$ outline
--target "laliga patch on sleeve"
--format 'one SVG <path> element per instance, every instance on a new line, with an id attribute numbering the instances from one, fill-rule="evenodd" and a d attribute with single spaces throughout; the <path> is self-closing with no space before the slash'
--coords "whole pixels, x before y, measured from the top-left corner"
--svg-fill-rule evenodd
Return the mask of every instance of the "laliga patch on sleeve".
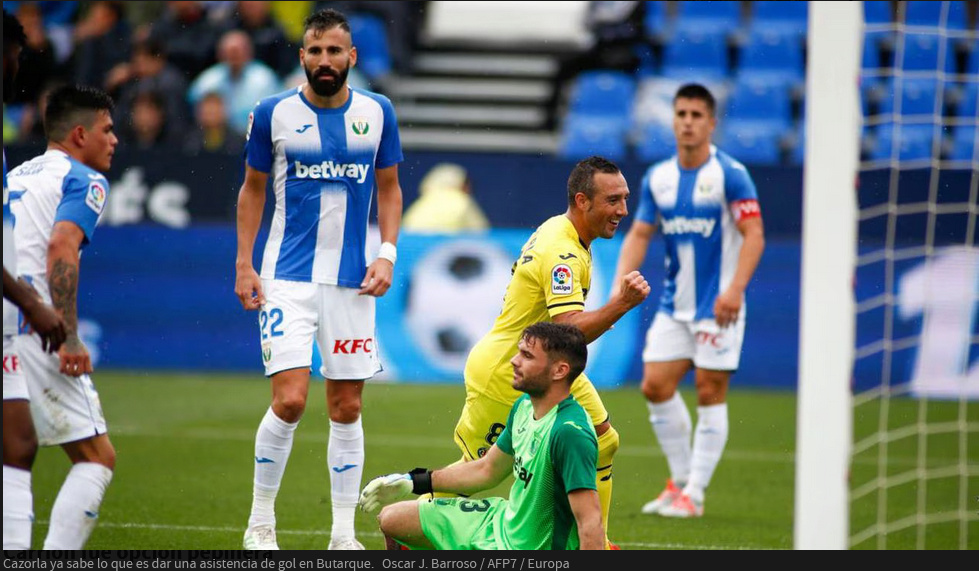
<path id="1" fill-rule="evenodd" d="M 552 269 L 551 284 L 551 288 L 552 294 L 559 295 L 570 295 L 573 291 L 573 273 L 571 268 L 565 264 L 558 264 Z"/>
<path id="2" fill-rule="evenodd" d="M 100 182 L 91 182 L 85 200 L 87 206 L 97 214 L 101 215 L 105 205 L 107 194 L 104 185 Z"/>
<path id="3" fill-rule="evenodd" d="M 245 136 L 246 142 L 250 140 L 250 137 L 254 121 L 254 112 L 249 113 L 248 121 Z"/>

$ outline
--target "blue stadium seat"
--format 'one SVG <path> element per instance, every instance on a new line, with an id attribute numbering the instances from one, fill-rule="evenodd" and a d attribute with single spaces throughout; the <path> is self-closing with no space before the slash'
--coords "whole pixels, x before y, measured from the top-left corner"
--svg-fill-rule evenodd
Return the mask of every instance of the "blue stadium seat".
<path id="1" fill-rule="evenodd" d="M 891 7 L 891 2 L 888 0 L 863 1 L 864 15 L 864 20 L 867 25 L 891 24 L 893 21 Z"/>
<path id="2" fill-rule="evenodd" d="M 736 120 L 730 120 L 725 122 L 717 141 L 718 146 L 723 150 L 742 162 L 753 165 L 775 165 L 780 163 L 780 149 L 779 142 L 781 135 L 780 130 L 764 126 L 754 122 L 740 122 Z"/>
<path id="3" fill-rule="evenodd" d="M 979 161 L 979 156 L 977 156 L 977 145 L 976 141 L 977 131 L 977 126 L 962 125 L 955 128 L 953 132 L 952 141 L 952 146 L 948 158 L 951 160 L 964 160 Z"/>
<path id="4" fill-rule="evenodd" d="M 906 3 L 905 24 L 909 26 L 919 26 L 938 27 L 942 25 L 948 29 L 965 30 L 966 24 L 965 3 L 960 1 L 947 1 L 943 2 L 933 1 L 911 0 Z M 942 21 L 944 5 L 948 5 L 947 18 L 946 22 Z"/>
<path id="5" fill-rule="evenodd" d="M 688 31 L 696 33 L 711 31 L 724 36 L 728 36 L 740 28 L 742 24 L 741 13 L 741 2 L 737 1 L 678 1 L 677 14 L 674 28 L 679 31 Z"/>
<path id="6" fill-rule="evenodd" d="M 729 120 L 749 121 L 782 132 L 787 131 L 790 125 L 791 113 L 789 96 L 786 88 L 764 82 L 744 81 L 737 81 L 728 102 L 726 117 Z"/>
<path id="7" fill-rule="evenodd" d="M 805 75 L 801 44 L 787 36 L 762 30 L 755 30 L 749 36 L 746 45 L 742 48 L 738 72 L 739 79 L 765 82 L 789 88 L 804 81 Z"/>
<path id="8" fill-rule="evenodd" d="M 880 102 L 880 113 L 893 113 L 896 108 L 896 95 L 899 88 L 901 101 L 900 112 L 901 116 L 918 115 L 933 115 L 936 111 L 935 107 L 940 85 L 937 79 L 907 79 L 899 80 L 892 78 L 884 83 L 883 97 Z M 941 115 L 941 109 L 937 110 Z"/>
<path id="9" fill-rule="evenodd" d="M 979 83 L 968 83 L 962 93 L 961 98 L 956 107 L 956 115 L 965 118 L 976 118 L 979 114 L 979 87 Z"/>
<path id="10" fill-rule="evenodd" d="M 704 32 L 678 31 L 664 49 L 663 75 L 668 78 L 680 80 L 695 80 L 701 82 L 713 82 L 725 80 L 728 74 L 727 47 L 725 38 L 716 34 Z"/>
<path id="11" fill-rule="evenodd" d="M 569 113 L 596 116 L 607 116 L 621 118 L 627 117 L 631 111 L 636 88 L 636 80 L 630 75 L 624 72 L 616 70 L 589 70 L 578 75 L 572 87 Z"/>
<path id="12" fill-rule="evenodd" d="M 886 160 L 891 158 L 894 150 L 894 145 L 898 146 L 899 159 L 903 161 L 925 159 L 931 159 L 935 130 L 933 125 L 900 125 L 899 140 L 895 140 L 896 127 L 892 124 L 884 124 L 877 127 L 876 134 L 876 143 L 869 157 L 874 160 Z"/>
<path id="13" fill-rule="evenodd" d="M 941 43 L 943 35 L 928 33 L 905 33 L 903 37 L 903 60 L 900 67 L 905 71 L 934 71 L 938 69 L 939 58 L 944 58 L 944 72 L 949 73 L 955 73 L 956 62 L 954 42 L 946 38 L 943 54 Z M 900 53 L 902 37 L 898 35 L 896 39 L 898 43 L 896 50 Z"/>
<path id="14" fill-rule="evenodd" d="M 656 122 L 649 122 L 641 129 L 635 151 L 637 158 L 645 162 L 658 161 L 669 157 L 676 153 L 675 137 L 671 126 Z"/>
<path id="15" fill-rule="evenodd" d="M 561 158 L 575 160 L 594 155 L 599 155 L 614 160 L 622 160 L 627 154 L 626 135 L 628 124 L 628 119 L 570 114 L 566 116 L 559 145 L 558 154 Z"/>
<path id="16" fill-rule="evenodd" d="M 665 0 L 647 0 L 645 3 L 645 10 L 643 24 L 646 37 L 655 41 L 662 41 L 668 34 L 670 30 L 670 22 L 667 15 Z"/>
<path id="17" fill-rule="evenodd" d="M 808 2 L 792 0 L 781 0 L 775 1 L 760 0 L 752 2 L 753 13 L 751 25 L 752 30 L 765 30 L 789 36 L 798 40 L 804 38 L 807 32 L 808 12 Z"/>
<path id="18" fill-rule="evenodd" d="M 392 62 L 385 24 L 383 20 L 377 16 L 370 14 L 352 14 L 348 17 L 352 40 L 358 54 L 357 67 L 371 79 L 382 77 L 391 72 Z"/>

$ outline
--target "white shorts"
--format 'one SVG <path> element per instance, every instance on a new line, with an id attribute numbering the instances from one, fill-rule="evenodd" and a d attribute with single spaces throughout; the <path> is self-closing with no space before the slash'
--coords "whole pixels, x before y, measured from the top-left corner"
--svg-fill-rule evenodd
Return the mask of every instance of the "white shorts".
<path id="1" fill-rule="evenodd" d="M 78 441 L 108 433 L 98 393 L 89 375 L 74 377 L 60 374 L 60 360 L 57 354 L 49 354 L 44 351 L 39 337 L 35 335 L 21 335 L 20 340 L 21 358 L 31 400 L 31 410 L 40 446 L 49 446 Z"/>
<path id="2" fill-rule="evenodd" d="M 323 363 L 321 374 L 328 380 L 364 380 L 372 377 L 381 370 L 377 348 L 375 330 L 375 297 L 359 294 L 357 289 L 327 285 L 277 280 L 262 280 L 266 301 L 259 314 L 261 347 L 266 377 L 286 370 L 311 367 L 313 340 L 318 344 Z"/>
<path id="3" fill-rule="evenodd" d="M 22 360 L 20 354 L 20 335 L 3 336 L 3 400 L 29 400 L 29 395 L 25 377 L 23 373 Z"/>
<path id="4" fill-rule="evenodd" d="M 692 360 L 696 368 L 724 371 L 733 371 L 738 368 L 743 340 L 745 324 L 744 311 L 734 324 L 721 329 L 714 319 L 705 319 L 693 322 L 685 322 L 676 320 L 671 316 L 662 312 L 657 313 L 646 335 L 646 344 L 642 357 L 644 362 L 658 362 L 688 359 Z"/>

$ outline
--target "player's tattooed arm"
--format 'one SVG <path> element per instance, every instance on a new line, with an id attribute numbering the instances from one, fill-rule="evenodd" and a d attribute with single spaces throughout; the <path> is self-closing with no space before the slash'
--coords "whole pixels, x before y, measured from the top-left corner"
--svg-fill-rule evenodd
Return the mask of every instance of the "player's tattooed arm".
<path id="1" fill-rule="evenodd" d="M 48 247 L 48 258 L 47 265 L 49 286 L 54 307 L 62 316 L 65 321 L 67 332 L 67 338 L 59 351 L 60 369 L 62 374 L 75 377 L 92 372 L 91 360 L 88 352 L 78 335 L 77 297 L 79 272 L 79 248 L 86 235 L 74 222 L 60 221 L 55 224 Z"/>
<path id="2" fill-rule="evenodd" d="M 66 323 L 70 335 L 66 341 L 66 347 L 78 341 L 77 330 L 77 298 L 78 276 L 78 264 L 59 259 L 53 261 L 49 280 L 52 300 L 54 306 L 62 315 Z"/>

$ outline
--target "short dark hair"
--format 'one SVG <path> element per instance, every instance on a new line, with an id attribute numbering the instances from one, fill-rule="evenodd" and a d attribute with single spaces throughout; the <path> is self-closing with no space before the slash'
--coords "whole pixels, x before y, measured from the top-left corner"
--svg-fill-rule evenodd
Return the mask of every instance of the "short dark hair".
<path id="1" fill-rule="evenodd" d="M 595 173 L 616 174 L 621 172 L 618 166 L 608 159 L 598 156 L 592 156 L 577 162 L 568 179 L 568 206 L 574 206 L 576 194 L 582 193 L 590 199 L 594 198 L 595 190 L 594 177 Z"/>
<path id="2" fill-rule="evenodd" d="M 339 27 L 349 34 L 351 31 L 349 22 L 345 15 L 337 10 L 330 8 L 313 13 L 304 20 L 304 37 L 306 32 L 313 30 L 318 35 L 328 30 Z"/>
<path id="3" fill-rule="evenodd" d="M 5 53 L 10 46 L 18 46 L 23 47 L 26 43 L 26 34 L 21 24 L 17 19 L 5 9 L 3 11 L 3 44 Z"/>
<path id="4" fill-rule="evenodd" d="M 583 332 L 576 326 L 545 321 L 532 324 L 523 331 L 522 339 L 534 339 L 540 342 L 543 349 L 550 359 L 560 359 L 568 362 L 570 369 L 567 380 L 569 385 L 583 373 L 587 360 L 587 343 Z"/>
<path id="5" fill-rule="evenodd" d="M 100 111 L 105 111 L 111 114 L 114 107 L 113 101 L 109 95 L 100 89 L 86 86 L 69 85 L 58 88 L 50 95 L 44 116 L 45 133 L 48 140 L 55 141 L 61 141 L 76 125 L 83 125 L 88 129 L 94 124 L 95 114 Z"/>
<path id="6" fill-rule="evenodd" d="M 690 83 L 681 86 L 676 93 L 673 101 L 674 105 L 678 99 L 691 99 L 705 101 L 711 115 L 715 115 L 716 107 L 716 100 L 710 91 L 703 85 L 695 83 Z"/>

